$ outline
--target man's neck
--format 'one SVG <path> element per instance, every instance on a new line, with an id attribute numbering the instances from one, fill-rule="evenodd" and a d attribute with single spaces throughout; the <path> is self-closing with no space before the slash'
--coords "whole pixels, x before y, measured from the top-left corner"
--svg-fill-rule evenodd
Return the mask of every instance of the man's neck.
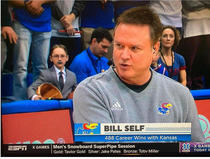
<path id="1" fill-rule="evenodd" d="M 89 54 L 92 53 L 91 54 L 98 59 L 100 59 L 100 57 L 96 56 L 96 53 L 95 53 L 92 45 L 89 46 L 90 51 L 87 52 L 91 52 L 89 53 L 87 54 Z"/>
<path id="2" fill-rule="evenodd" d="M 137 78 L 133 79 L 126 79 L 120 76 L 119 75 L 116 69 L 116 67 L 114 70 L 120 79 L 124 82 L 130 85 L 134 85 L 139 86 L 143 85 L 148 82 L 151 77 L 151 72 L 149 68 L 143 75 L 142 75 Z"/>
<path id="3" fill-rule="evenodd" d="M 94 55 L 94 50 L 92 45 L 89 46 L 89 47 L 92 54 Z"/>
<path id="4" fill-rule="evenodd" d="M 118 78 L 129 88 L 135 92 L 138 93 L 142 92 L 149 84 L 152 78 L 152 72 L 150 69 L 151 75 L 148 81 L 145 83 L 141 85 L 132 85 L 125 82 L 121 79 L 115 71 L 114 71 Z"/>

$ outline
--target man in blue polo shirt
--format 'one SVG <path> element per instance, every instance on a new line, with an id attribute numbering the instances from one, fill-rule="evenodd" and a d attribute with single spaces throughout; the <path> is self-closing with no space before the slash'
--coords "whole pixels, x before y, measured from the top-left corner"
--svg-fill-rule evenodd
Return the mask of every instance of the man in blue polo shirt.
<path id="1" fill-rule="evenodd" d="M 86 78 L 97 74 L 103 72 L 109 68 L 108 61 L 108 59 L 104 57 L 103 56 L 107 53 L 113 39 L 112 36 L 107 29 L 100 27 L 94 30 L 91 36 L 91 43 L 89 47 L 81 53 L 75 57 L 69 68 L 70 70 L 76 74 L 77 79 L 77 83 L 79 83 Z"/>

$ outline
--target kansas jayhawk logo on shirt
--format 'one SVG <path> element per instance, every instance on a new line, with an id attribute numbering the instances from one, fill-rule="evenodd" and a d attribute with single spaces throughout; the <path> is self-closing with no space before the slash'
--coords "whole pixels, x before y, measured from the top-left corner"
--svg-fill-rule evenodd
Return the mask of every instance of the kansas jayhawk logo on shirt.
<path id="1" fill-rule="evenodd" d="M 169 109 L 173 106 L 172 105 L 171 103 L 163 103 L 161 107 L 158 108 L 158 114 L 167 115 L 171 114 L 170 113 Z"/>

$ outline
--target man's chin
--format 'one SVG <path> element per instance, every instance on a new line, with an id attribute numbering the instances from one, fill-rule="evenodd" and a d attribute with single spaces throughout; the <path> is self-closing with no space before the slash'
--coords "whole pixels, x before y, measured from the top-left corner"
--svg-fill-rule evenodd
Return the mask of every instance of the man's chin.
<path id="1" fill-rule="evenodd" d="M 130 71 L 119 69 L 117 69 L 116 73 L 117 73 L 119 77 L 124 78 L 129 78 L 130 76 Z"/>
<path id="2" fill-rule="evenodd" d="M 106 53 L 103 53 L 99 55 L 100 58 L 106 55 L 104 54 Z"/>
<path id="3" fill-rule="evenodd" d="M 100 58 L 104 57 L 101 55 L 96 56 L 99 58 Z"/>
<path id="4" fill-rule="evenodd" d="M 63 64 L 60 65 L 58 64 L 54 66 L 58 67 L 57 68 L 61 70 L 64 66 Z"/>

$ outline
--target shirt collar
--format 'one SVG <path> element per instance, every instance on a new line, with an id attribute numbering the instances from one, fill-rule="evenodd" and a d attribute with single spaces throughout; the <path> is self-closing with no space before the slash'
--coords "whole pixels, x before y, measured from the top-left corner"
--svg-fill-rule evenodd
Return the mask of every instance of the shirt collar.
<path id="1" fill-rule="evenodd" d="M 88 47 L 87 52 L 87 53 L 91 59 L 93 61 L 95 62 L 93 63 L 97 63 L 101 58 L 100 58 L 96 56 L 91 52 L 90 47 Z"/>
<path id="2" fill-rule="evenodd" d="M 57 75 L 58 74 L 59 76 L 59 72 L 62 70 L 59 70 L 54 64 L 54 67 Z M 66 71 L 65 68 L 66 70 L 65 66 L 64 69 L 62 71 L 64 75 L 66 75 Z"/>

